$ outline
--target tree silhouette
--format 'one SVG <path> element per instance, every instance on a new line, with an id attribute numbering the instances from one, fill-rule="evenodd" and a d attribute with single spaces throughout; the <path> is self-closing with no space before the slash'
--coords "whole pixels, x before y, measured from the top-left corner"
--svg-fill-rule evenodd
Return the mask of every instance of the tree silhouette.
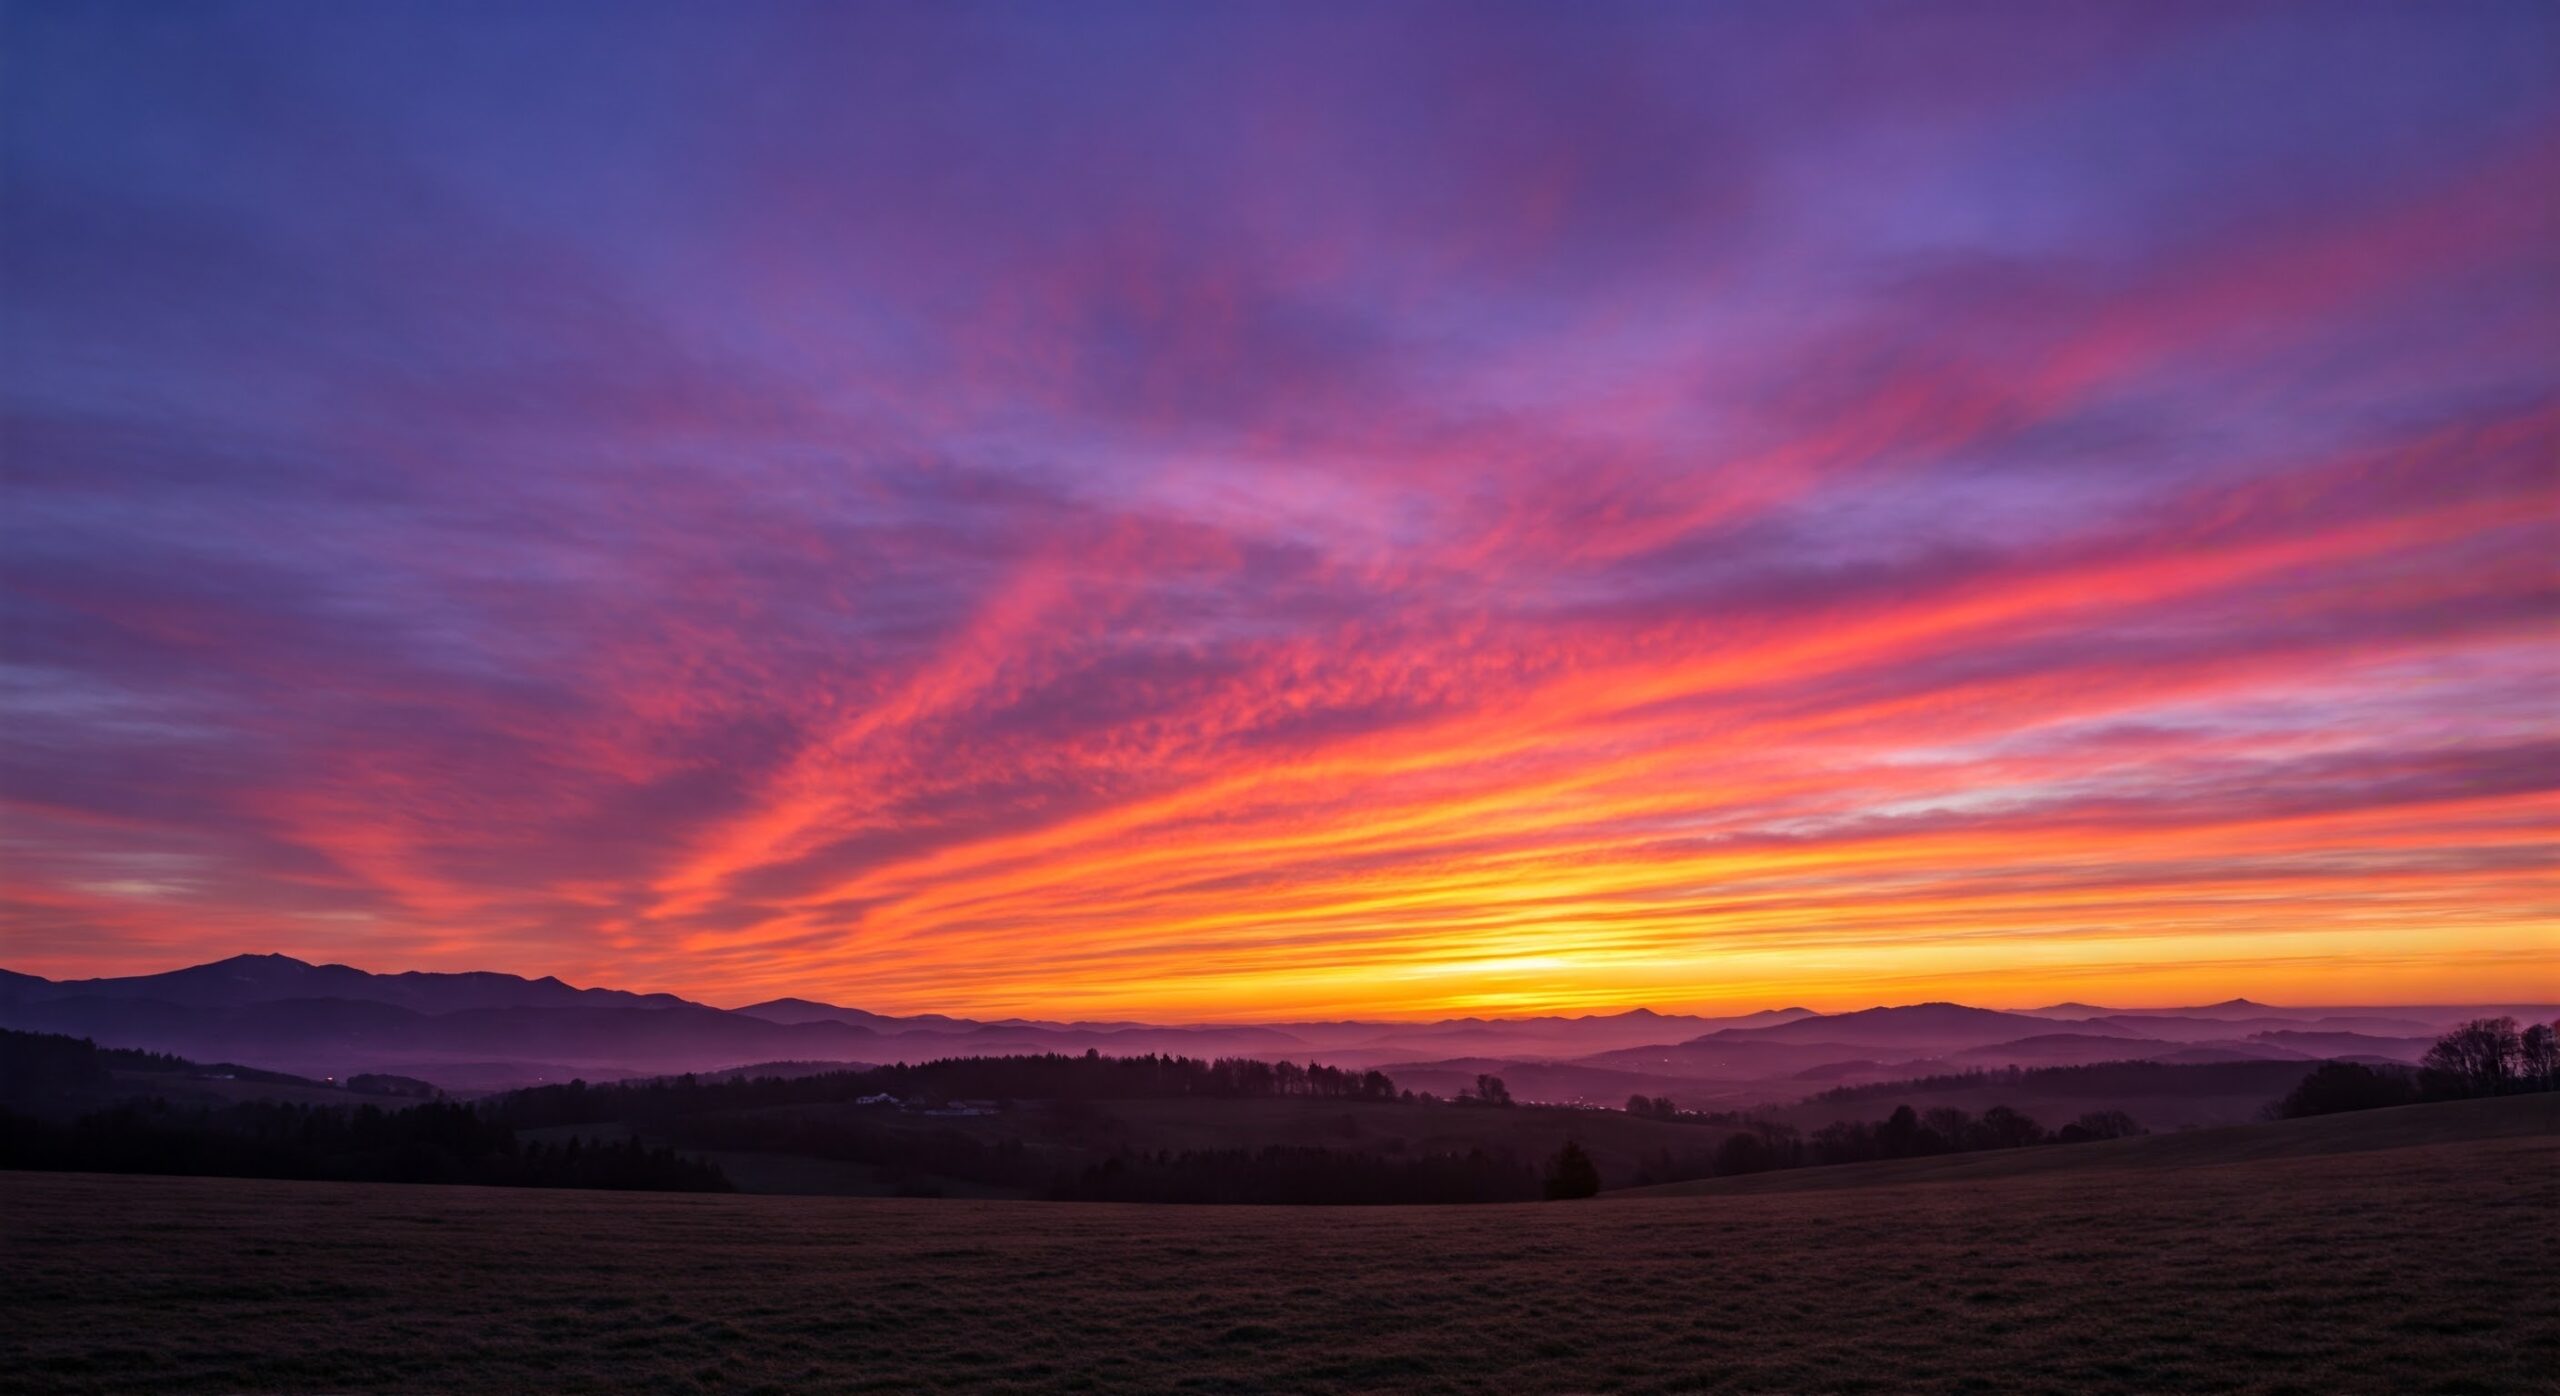
<path id="1" fill-rule="evenodd" d="M 1771 1170 L 1779 1166 L 1780 1160 L 1775 1149 L 1767 1138 L 1756 1132 L 1739 1132 L 1729 1136 L 1719 1145 L 1714 1158 L 1714 1173 L 1719 1176 L 1741 1175 Z"/>
<path id="2" fill-rule="evenodd" d="M 2132 1116 L 2119 1108 L 2084 1113 L 2066 1129 L 2077 1129 L 2085 1139 L 2099 1140 L 2136 1136 L 2149 1132 Z"/>
<path id="3" fill-rule="evenodd" d="M 2489 1095 L 2504 1092 L 2522 1073 L 2523 1044 L 2514 1018 L 2502 1017 L 2473 1020 L 2442 1036 L 2428 1051 L 2422 1063 L 2430 1078 L 2431 1093 L 2458 1095 Z"/>
<path id="4" fill-rule="evenodd" d="M 1476 1079 L 1475 1098 L 1487 1105 L 1508 1106 L 1514 1103 L 1506 1084 L 1500 1077 L 1488 1074 L 1479 1074 Z"/>
<path id="5" fill-rule="evenodd" d="M 1980 1123 L 1968 1112 L 1956 1107 L 1936 1107 L 1925 1112 L 1921 1118 L 1923 1130 L 1937 1139 L 1946 1150 L 1960 1152 L 1982 1147 Z"/>
<path id="6" fill-rule="evenodd" d="M 1595 1163 L 1577 1142 L 1567 1141 L 1550 1163 L 1544 1179 L 1544 1193 L 1548 1200 L 1565 1200 L 1591 1197 L 1600 1190 L 1600 1178 Z"/>
<path id="7" fill-rule="evenodd" d="M 2041 1142 L 2045 1132 L 2036 1121 L 2005 1105 L 1994 1105 L 1984 1112 L 1979 1123 L 1991 1148 L 2023 1147 Z"/>
<path id="8" fill-rule="evenodd" d="M 2404 1070 L 2380 1071 L 2360 1063 L 2330 1061 L 2313 1068 L 2273 1109 L 2279 1118 L 2295 1118 L 2408 1104 L 2416 1099 L 2416 1088 Z"/>
<path id="9" fill-rule="evenodd" d="M 1908 1104 L 1897 1107 L 1876 1131 L 1878 1146 L 1885 1157 L 1904 1157 L 1923 1152 L 1925 1135 L 1916 1112 Z"/>
<path id="10" fill-rule="evenodd" d="M 2520 1039 L 2520 1074 L 2526 1084 L 2537 1089 L 2552 1090 L 2555 1075 L 2560 1075 L 2560 1025 L 2536 1023 L 2524 1029 Z"/>

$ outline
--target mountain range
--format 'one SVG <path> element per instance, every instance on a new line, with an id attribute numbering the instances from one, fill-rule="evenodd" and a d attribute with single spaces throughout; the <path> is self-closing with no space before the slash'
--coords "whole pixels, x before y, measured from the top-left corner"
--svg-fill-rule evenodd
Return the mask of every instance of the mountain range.
<path id="1" fill-rule="evenodd" d="M 892 1061 L 1050 1051 L 1310 1059 L 1343 1066 L 1384 1067 L 1416 1088 L 1456 1088 L 1480 1070 L 1510 1069 L 1540 1098 L 1616 1103 L 1631 1091 L 1679 1089 L 1688 1099 L 1780 1098 L 1785 1092 L 1929 1069 L 2068 1064 L 2108 1060 L 2414 1060 L 2446 1025 L 2488 1011 L 2548 1019 L 2550 1005 L 2295 1010 L 2244 1001 L 2135 1013 L 2073 1003 L 2019 1013 L 1938 1002 L 1826 1014 L 1796 1007 L 1718 1018 L 1636 1009 L 1609 1015 L 1196 1025 L 892 1015 L 791 997 L 726 1010 L 668 994 L 643 994 L 491 972 L 386 974 L 255 953 L 158 974 L 56 981 L 0 969 L 0 1027 L 66 1033 L 98 1041 L 314 1076 L 396 1071 L 464 1091 L 546 1080 L 710 1070 L 771 1061 Z"/>

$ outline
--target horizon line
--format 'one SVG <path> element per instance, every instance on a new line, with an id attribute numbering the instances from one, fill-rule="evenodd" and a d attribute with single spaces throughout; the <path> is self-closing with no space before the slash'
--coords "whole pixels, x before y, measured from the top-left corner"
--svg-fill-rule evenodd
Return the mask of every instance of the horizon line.
<path id="1" fill-rule="evenodd" d="M 1800 1003 L 1727 1011 L 1659 1008 L 1643 1003 L 1602 1011 L 1547 1010 L 1508 1014 L 1473 1012 L 1430 1017 L 1301 1015 L 1260 1019 L 1037 1018 L 1015 1013 L 990 1018 L 941 1009 L 889 1012 L 791 993 L 735 1004 L 716 1003 L 673 990 L 632 989 L 598 983 L 577 984 L 557 974 L 528 975 L 514 970 L 373 970 L 334 960 L 311 960 L 282 951 L 243 951 L 226 956 L 144 973 L 57 978 L 0 967 L 0 973 L 19 974 L 53 984 L 156 977 L 246 959 L 285 960 L 314 969 L 343 969 L 379 978 L 413 975 L 497 975 L 531 983 L 549 980 L 577 992 L 604 991 L 644 997 L 668 997 L 731 1014 L 786 999 L 899 1020 L 937 1017 L 986 1024 L 1013 1022 L 1067 1026 L 1120 1024 L 1169 1029 L 1269 1028 L 1297 1024 L 1364 1023 L 1418 1025 L 1457 1022 L 1516 1022 L 1540 1019 L 1614 1019 L 1643 1013 L 1662 1018 L 1720 1019 L 1797 1012 L 1816 1017 L 1836 1017 L 1859 1012 L 1937 1004 L 2013 1014 L 2033 1014 L 2066 1007 L 2094 1008 L 2112 1016 L 2154 1016 L 2240 1004 L 2282 1011 L 2340 1011 L 2356 1009 L 2435 1010 L 2497 1008 L 2560 1009 L 2560 1000 L 2488 999 L 2433 1002 L 2271 1002 L 2241 994 L 2206 1002 L 2128 1006 L 2101 1004 L 2074 997 L 2024 1008 L 1943 998 L 1871 1003 L 1859 1008 L 1819 1010 Z"/>

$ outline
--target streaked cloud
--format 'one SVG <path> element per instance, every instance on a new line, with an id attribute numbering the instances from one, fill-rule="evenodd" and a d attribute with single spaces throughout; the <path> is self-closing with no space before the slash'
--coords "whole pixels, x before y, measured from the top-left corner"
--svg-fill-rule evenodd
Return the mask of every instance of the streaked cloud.
<path id="1" fill-rule="evenodd" d="M 894 1009 L 1241 1018 L 1930 997 L 2376 999 L 2558 993 L 2560 589 L 2560 35 L 2547 8 L 2024 7 L 1969 11 L 1197 7 L 551 6 L 499 15 L 384 4 L 322 15 L 218 4 L 159 14 L 33 3 L 8 10 L 0 564 L 8 965 L 86 975 L 263 948 L 381 968 L 499 968 L 735 1001 L 787 992 Z"/>

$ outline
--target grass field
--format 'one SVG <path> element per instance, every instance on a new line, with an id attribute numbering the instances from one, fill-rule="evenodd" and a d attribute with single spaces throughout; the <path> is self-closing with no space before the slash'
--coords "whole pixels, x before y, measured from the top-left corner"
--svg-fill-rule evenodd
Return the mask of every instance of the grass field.
<path id="1" fill-rule="evenodd" d="M 2560 1156 L 2547 1101 L 2511 1100 L 2038 1151 L 1987 1175 L 1921 1177 L 1897 1163 L 1709 1184 L 1700 1195 L 1478 1208 L 1285 1210 L 575 1193 L 36 1174 L 0 1176 L 8 1303 L 0 1306 L 0 1390 L 794 1390 L 2044 1392 L 2548 1392 L 2560 1360 Z"/>

